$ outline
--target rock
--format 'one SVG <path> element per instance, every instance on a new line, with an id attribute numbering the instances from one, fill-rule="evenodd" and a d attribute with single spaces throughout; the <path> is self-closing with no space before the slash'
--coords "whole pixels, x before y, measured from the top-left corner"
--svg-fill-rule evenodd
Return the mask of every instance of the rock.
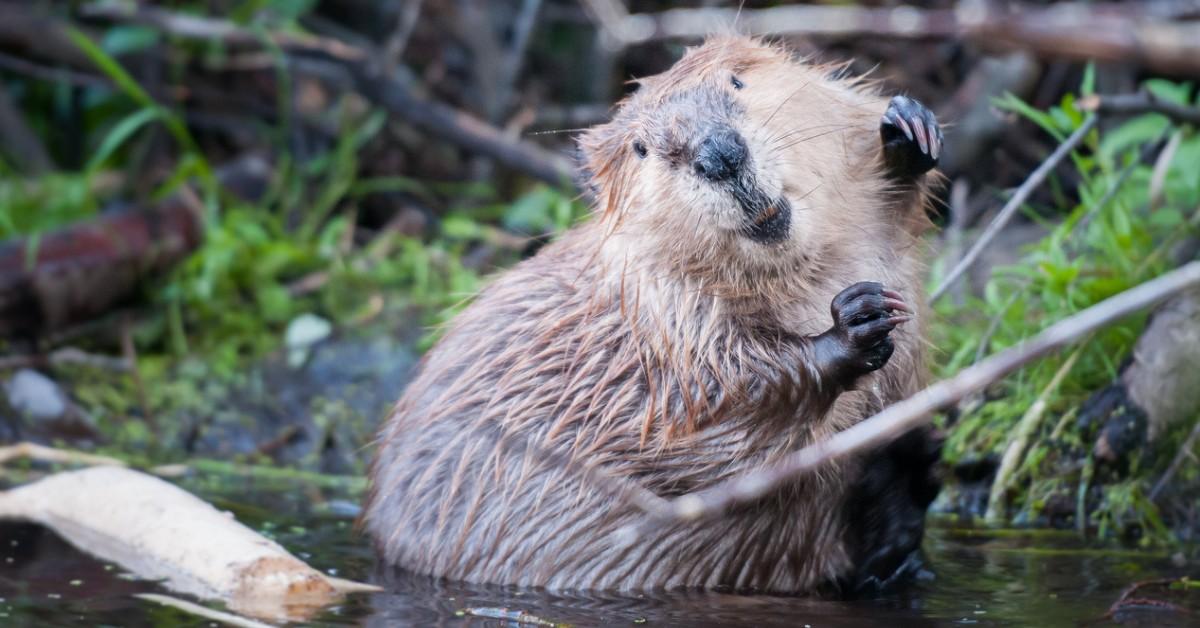
<path id="1" fill-rule="evenodd" d="M 332 332 L 331 322 L 308 312 L 297 317 L 290 322 L 285 333 L 285 344 L 288 354 L 287 362 L 293 369 L 302 366 L 307 359 L 311 348 L 318 343 L 329 337 Z"/>
<path id="2" fill-rule="evenodd" d="M 9 406 L 18 413 L 36 421 L 48 421 L 62 418 L 70 408 L 70 402 L 66 395 L 53 380 L 32 369 L 20 369 L 3 385 Z"/>

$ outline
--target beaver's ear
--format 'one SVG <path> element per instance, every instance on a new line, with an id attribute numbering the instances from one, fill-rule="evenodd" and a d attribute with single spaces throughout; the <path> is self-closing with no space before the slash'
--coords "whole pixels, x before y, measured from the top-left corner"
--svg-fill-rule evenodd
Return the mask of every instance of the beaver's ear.
<path id="1" fill-rule="evenodd" d="M 578 144 L 578 168 L 580 188 L 592 195 L 601 207 L 606 203 L 606 192 L 615 181 L 632 152 L 627 134 L 620 120 L 616 119 L 606 124 L 593 127 L 579 137 Z"/>

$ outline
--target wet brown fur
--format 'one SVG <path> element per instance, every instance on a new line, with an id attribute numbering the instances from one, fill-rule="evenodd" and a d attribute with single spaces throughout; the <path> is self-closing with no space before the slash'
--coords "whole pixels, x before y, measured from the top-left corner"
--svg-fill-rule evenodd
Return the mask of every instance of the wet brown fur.
<path id="1" fill-rule="evenodd" d="M 845 428 L 922 386 L 925 376 L 921 328 L 925 313 L 892 334 L 897 349 L 886 366 L 847 389 L 829 380 L 812 353 L 809 337 L 831 327 L 830 299 L 857 281 L 880 281 L 914 305 L 922 302 L 919 234 L 927 228 L 925 184 L 898 188 L 883 174 L 878 127 L 887 100 L 862 81 L 832 77 L 836 68 L 798 61 L 779 46 L 745 38 L 723 36 L 691 50 L 666 73 L 645 80 L 609 123 L 589 131 L 580 141 L 597 201 L 595 217 L 496 279 L 455 321 L 428 355 L 380 434 L 364 521 L 384 560 L 410 570 L 460 580 L 573 589 L 644 589 L 660 587 L 723 587 L 782 592 L 807 591 L 850 570 L 842 505 L 853 464 L 828 467 L 759 503 L 707 522 L 664 527 L 630 543 L 612 534 L 641 515 L 590 483 L 577 467 L 595 468 L 637 482 L 664 497 L 706 487 Z M 697 188 L 664 165 L 669 157 L 640 160 L 630 145 L 641 136 L 686 128 L 688 121 L 663 119 L 676 94 L 692 89 L 726 91 L 730 72 L 745 82 L 746 89 L 713 97 L 736 99 L 753 154 L 774 171 L 794 209 L 791 238 L 779 244 L 762 245 L 712 225 Z"/>

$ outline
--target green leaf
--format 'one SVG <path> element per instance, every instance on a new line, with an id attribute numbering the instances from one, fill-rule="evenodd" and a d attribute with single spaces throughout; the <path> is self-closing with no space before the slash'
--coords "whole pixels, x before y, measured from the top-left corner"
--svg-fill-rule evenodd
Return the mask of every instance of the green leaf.
<path id="1" fill-rule="evenodd" d="M 1161 208 L 1151 214 L 1149 218 L 1151 224 L 1157 227 L 1168 229 L 1174 228 L 1183 224 L 1184 220 L 1184 216 L 1178 209 L 1172 208 Z"/>
<path id="2" fill-rule="evenodd" d="M 1189 82 L 1181 83 L 1177 83 L 1163 79 L 1151 79 L 1143 82 L 1143 88 L 1147 90 L 1155 96 L 1161 99 L 1176 103 L 1185 105 L 1189 104 L 1188 97 L 1191 90 L 1191 86 Z"/>
<path id="3" fill-rule="evenodd" d="M 1095 92 L 1095 62 L 1088 62 L 1086 65 L 1081 83 L 1080 92 L 1083 95 L 1093 95 Z"/>
<path id="4" fill-rule="evenodd" d="M 1115 161 L 1122 151 L 1135 147 L 1158 138 L 1167 128 L 1169 121 L 1166 117 L 1159 114 L 1144 114 L 1130 119 L 1122 125 L 1107 131 L 1101 139 L 1099 149 L 1102 156 L 1111 161 Z"/>
<path id="5" fill-rule="evenodd" d="M 1033 122 L 1061 142 L 1066 136 L 1058 127 L 1053 117 L 1049 114 L 1035 109 L 1010 92 L 1006 92 L 1002 97 L 996 98 L 993 102 L 998 108 L 1015 112 Z"/>
<path id="6" fill-rule="evenodd" d="M 84 170 L 90 175 L 96 173 L 123 144 L 144 126 L 153 121 L 161 119 L 161 111 L 156 108 L 144 108 L 126 117 L 113 126 L 104 138 Z"/>

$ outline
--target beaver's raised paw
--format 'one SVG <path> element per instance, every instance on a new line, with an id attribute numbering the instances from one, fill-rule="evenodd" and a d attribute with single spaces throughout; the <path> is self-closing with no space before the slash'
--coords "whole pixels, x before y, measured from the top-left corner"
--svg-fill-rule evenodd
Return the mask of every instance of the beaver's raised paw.
<path id="1" fill-rule="evenodd" d="M 836 363 L 838 376 L 855 378 L 883 367 L 894 352 L 894 345 L 889 333 L 899 325 L 909 320 L 910 308 L 905 304 L 901 295 L 885 288 L 879 282 L 859 282 L 842 291 L 832 300 L 831 309 L 834 325 L 825 335 L 837 341 L 832 357 Z"/>
<path id="2" fill-rule="evenodd" d="M 942 132 L 933 112 L 916 100 L 903 96 L 894 96 L 881 120 L 880 129 L 885 163 L 890 175 L 897 179 L 910 181 L 937 166 L 943 143 Z"/>

